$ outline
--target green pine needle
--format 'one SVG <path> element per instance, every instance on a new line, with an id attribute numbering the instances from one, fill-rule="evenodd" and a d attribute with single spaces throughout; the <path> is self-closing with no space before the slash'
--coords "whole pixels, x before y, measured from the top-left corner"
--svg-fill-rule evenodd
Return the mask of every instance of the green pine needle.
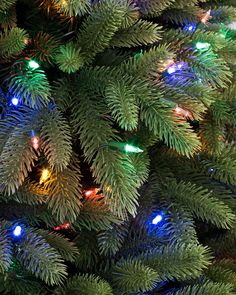
<path id="1" fill-rule="evenodd" d="M 110 42 L 111 46 L 118 47 L 136 47 L 134 46 L 153 44 L 161 39 L 161 27 L 153 23 L 147 21 L 141 20 L 140 20 L 128 28 L 126 29 L 119 30 L 115 35 Z"/>
<path id="2" fill-rule="evenodd" d="M 76 45 L 71 42 L 65 45 L 60 46 L 59 49 L 59 53 L 55 55 L 55 60 L 59 67 L 62 71 L 71 74 L 69 73 L 73 73 L 77 71 L 82 67 L 83 63 L 83 57 L 81 56 L 80 49 L 76 47 Z"/>
<path id="3" fill-rule="evenodd" d="M 26 44 L 27 38 L 28 40 L 28 35 L 25 30 L 16 27 L 6 31 L 5 32 L 0 34 L 0 56 L 5 57 L 9 57 L 17 54 L 23 51 L 24 48 Z"/>

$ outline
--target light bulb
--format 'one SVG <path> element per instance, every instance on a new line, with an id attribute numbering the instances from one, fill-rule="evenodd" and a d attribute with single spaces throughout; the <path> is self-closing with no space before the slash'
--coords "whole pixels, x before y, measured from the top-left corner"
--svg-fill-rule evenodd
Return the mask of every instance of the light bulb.
<path id="1" fill-rule="evenodd" d="M 15 106 L 17 106 L 19 103 L 19 99 L 15 97 L 14 96 L 11 100 L 11 103 Z"/>
<path id="2" fill-rule="evenodd" d="M 156 216 L 152 221 L 152 224 L 156 225 L 157 224 L 161 222 L 163 218 L 162 215 L 159 214 L 157 215 Z"/>
<path id="3" fill-rule="evenodd" d="M 21 226 L 16 226 L 14 230 L 13 231 L 13 235 L 17 237 L 21 235 L 22 231 L 22 230 Z"/>
<path id="4" fill-rule="evenodd" d="M 204 49 L 208 49 L 210 46 L 210 44 L 206 42 L 197 42 L 196 44 L 196 48 L 199 50 Z"/>
<path id="5" fill-rule="evenodd" d="M 43 169 L 40 179 L 40 184 L 41 184 L 47 180 L 50 176 L 50 173 L 48 169 Z"/>
<path id="6" fill-rule="evenodd" d="M 167 69 L 168 74 L 171 74 L 176 72 L 176 66 L 174 65 L 170 67 Z"/>
<path id="7" fill-rule="evenodd" d="M 39 137 L 34 136 L 34 137 L 31 138 L 31 142 L 34 149 L 37 150 L 39 146 Z"/>
<path id="8" fill-rule="evenodd" d="M 30 60 L 28 64 L 30 68 L 35 69 L 39 68 L 39 64 L 35 61 L 34 60 Z"/>
<path id="9" fill-rule="evenodd" d="M 128 152 L 133 153 L 139 153 L 143 152 L 143 150 L 137 147 L 127 144 L 126 144 L 124 148 L 125 150 L 125 152 L 130 153 Z"/>

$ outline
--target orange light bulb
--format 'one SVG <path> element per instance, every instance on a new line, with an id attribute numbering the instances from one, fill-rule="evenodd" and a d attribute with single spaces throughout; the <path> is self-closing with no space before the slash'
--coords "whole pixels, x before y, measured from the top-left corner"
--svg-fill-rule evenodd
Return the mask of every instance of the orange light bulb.
<path id="1" fill-rule="evenodd" d="M 44 183 L 50 176 L 50 173 L 48 169 L 43 169 L 40 179 L 40 184 Z"/>

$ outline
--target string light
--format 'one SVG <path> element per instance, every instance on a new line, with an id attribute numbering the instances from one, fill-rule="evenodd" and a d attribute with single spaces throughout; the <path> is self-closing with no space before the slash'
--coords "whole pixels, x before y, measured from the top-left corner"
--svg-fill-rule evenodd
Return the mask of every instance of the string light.
<path id="1" fill-rule="evenodd" d="M 161 222 L 163 218 L 162 215 L 158 214 L 158 216 L 157 214 L 153 220 L 152 219 L 152 224 L 156 225 Z"/>
<path id="2" fill-rule="evenodd" d="M 34 60 L 30 60 L 28 64 L 31 69 L 35 69 L 39 68 L 39 64 L 35 61 Z"/>
<path id="3" fill-rule="evenodd" d="M 196 44 L 196 48 L 199 50 L 203 50 L 203 49 L 207 50 L 210 46 L 210 44 L 206 42 L 197 42 Z"/>
<path id="4" fill-rule="evenodd" d="M 185 31 L 194 32 L 195 31 L 197 26 L 195 25 L 197 24 L 188 24 L 186 25 L 185 25 L 184 29 Z"/>
<path id="5" fill-rule="evenodd" d="M 43 169 L 42 172 L 40 179 L 40 184 L 44 183 L 50 176 L 50 173 L 48 169 Z"/>
<path id="6" fill-rule="evenodd" d="M 138 147 L 133 146 L 128 144 L 126 144 L 124 148 L 125 152 L 130 153 L 140 153 L 144 151 Z"/>
<path id="7" fill-rule="evenodd" d="M 89 197 L 93 195 L 96 195 L 98 193 L 99 189 L 97 188 L 93 188 L 95 189 L 86 190 L 84 191 L 84 195 L 87 197 Z"/>
<path id="8" fill-rule="evenodd" d="M 167 69 L 167 73 L 170 74 L 174 73 L 179 70 L 181 70 L 182 66 L 183 68 L 183 63 L 177 63 L 171 66 Z"/>
<path id="9" fill-rule="evenodd" d="M 204 24 L 206 24 L 208 21 L 209 20 L 212 18 L 211 15 L 211 9 L 209 9 L 206 13 L 201 19 L 201 22 Z"/>
<path id="10" fill-rule="evenodd" d="M 104 147 L 107 146 L 111 148 L 111 149 L 118 150 L 122 152 L 129 153 L 141 153 L 144 151 L 138 147 L 125 143 L 119 142 L 111 142 L 106 145 L 104 145 Z"/>
<path id="11" fill-rule="evenodd" d="M 189 111 L 185 110 L 182 108 L 178 106 L 176 106 L 174 110 L 174 112 L 178 115 L 185 117 L 190 117 L 188 118 L 192 117 Z"/>
<path id="12" fill-rule="evenodd" d="M 17 237 L 21 235 L 22 234 L 22 230 L 21 226 L 16 226 L 13 231 L 13 235 Z"/>
<path id="13" fill-rule="evenodd" d="M 15 97 L 14 96 L 11 100 L 11 103 L 15 106 L 17 106 L 19 103 L 19 99 Z"/>
<path id="14" fill-rule="evenodd" d="M 173 59 L 168 59 L 163 63 L 163 67 L 160 68 L 160 71 L 163 72 L 165 71 L 175 63 Z"/>
<path id="15" fill-rule="evenodd" d="M 39 147 L 40 140 L 39 137 L 34 136 L 34 137 L 31 138 L 31 143 L 34 149 L 37 150 Z"/>
<path id="16" fill-rule="evenodd" d="M 70 225 L 69 223 L 65 223 L 61 225 L 61 229 L 67 229 L 71 226 Z"/>

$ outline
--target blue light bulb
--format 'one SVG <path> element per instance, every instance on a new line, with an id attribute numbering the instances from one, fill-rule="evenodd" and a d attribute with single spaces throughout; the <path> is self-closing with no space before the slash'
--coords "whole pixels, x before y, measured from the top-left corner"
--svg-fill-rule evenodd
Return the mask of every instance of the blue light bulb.
<path id="1" fill-rule="evenodd" d="M 184 28 L 185 31 L 194 32 L 196 29 L 196 24 L 187 24 Z"/>
<path id="2" fill-rule="evenodd" d="M 175 65 L 172 66 L 167 69 L 168 74 L 171 74 L 176 72 L 176 68 Z"/>
<path id="3" fill-rule="evenodd" d="M 19 99 L 15 97 L 14 97 L 11 99 L 11 103 L 15 106 L 17 106 L 19 102 Z"/>
<path id="4" fill-rule="evenodd" d="M 22 234 L 22 230 L 21 226 L 16 226 L 13 231 L 13 235 L 17 237 L 21 235 Z"/>
<path id="5" fill-rule="evenodd" d="M 157 215 L 156 216 L 152 221 L 152 224 L 156 225 L 157 224 L 162 221 L 163 217 L 159 214 Z"/>

